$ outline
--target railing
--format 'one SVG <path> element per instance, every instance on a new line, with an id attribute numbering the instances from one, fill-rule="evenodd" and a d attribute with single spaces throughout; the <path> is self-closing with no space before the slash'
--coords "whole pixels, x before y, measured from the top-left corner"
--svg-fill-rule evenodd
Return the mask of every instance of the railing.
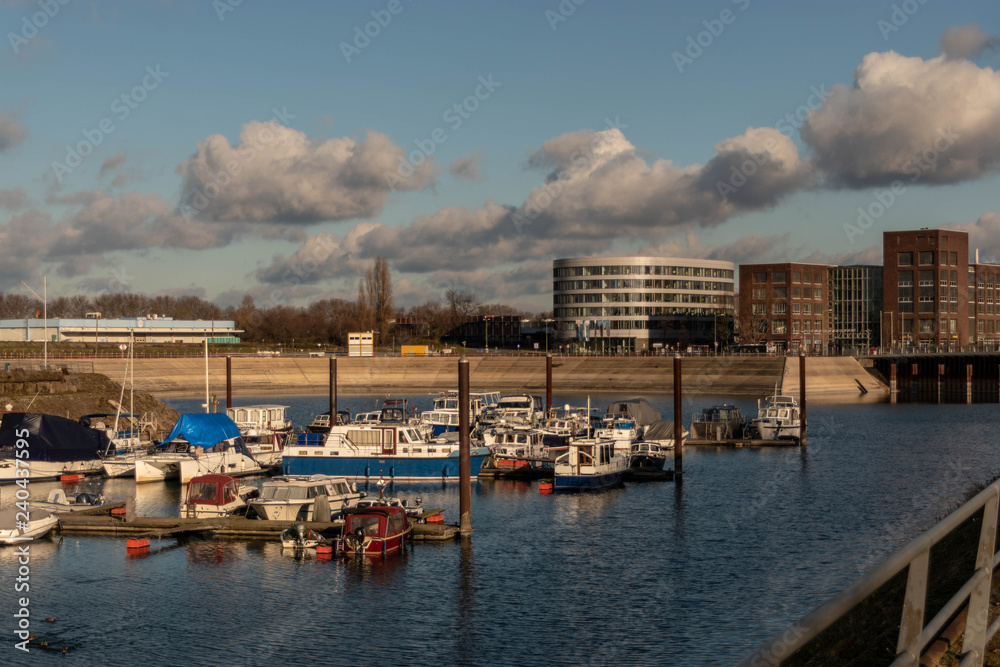
<path id="1" fill-rule="evenodd" d="M 967 611 L 964 638 L 961 649 L 961 666 L 982 665 L 986 645 L 1000 627 L 1000 617 L 988 626 L 993 573 L 1000 561 L 996 548 L 1000 480 L 999 479 L 943 520 L 882 562 L 857 581 L 793 625 L 775 636 L 744 659 L 739 665 L 756 667 L 779 665 L 815 640 L 821 633 L 873 595 L 879 588 L 906 570 L 905 598 L 891 610 L 899 613 L 899 629 L 893 666 L 918 666 L 923 653 L 964 607 Z M 929 570 L 931 549 L 983 510 L 977 545 L 974 571 L 928 623 L 924 618 L 927 607 L 929 574 Z"/>

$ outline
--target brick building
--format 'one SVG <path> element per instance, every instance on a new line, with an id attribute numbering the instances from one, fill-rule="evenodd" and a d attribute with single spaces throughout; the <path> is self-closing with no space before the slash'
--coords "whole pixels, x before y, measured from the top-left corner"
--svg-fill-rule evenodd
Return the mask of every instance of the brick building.
<path id="1" fill-rule="evenodd" d="M 740 339 L 744 343 L 764 343 L 773 346 L 777 352 L 789 351 L 822 352 L 827 350 L 830 341 L 829 324 L 829 270 L 834 267 L 823 264 L 788 262 L 778 263 L 740 265 L 739 316 Z"/>

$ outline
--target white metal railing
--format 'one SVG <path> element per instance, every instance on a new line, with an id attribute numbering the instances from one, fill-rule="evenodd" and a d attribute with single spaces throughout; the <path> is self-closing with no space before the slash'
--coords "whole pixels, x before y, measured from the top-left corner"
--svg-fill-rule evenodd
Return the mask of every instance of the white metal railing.
<path id="1" fill-rule="evenodd" d="M 738 664 L 748 667 L 780 665 L 783 660 L 805 646 L 904 569 L 908 570 L 905 597 L 900 610 L 900 623 L 894 667 L 919 666 L 921 654 L 935 638 L 939 636 L 950 619 L 964 607 L 969 606 L 961 651 L 961 666 L 982 665 L 986 645 L 1000 627 L 1000 618 L 987 628 L 993 571 L 1000 565 L 1000 555 L 995 550 L 1000 494 L 999 479 L 933 527 L 887 558 L 855 582 L 791 626 L 776 635 L 745 658 Z M 974 573 L 929 622 L 925 620 L 930 549 L 983 508 L 984 512 L 978 543 Z"/>

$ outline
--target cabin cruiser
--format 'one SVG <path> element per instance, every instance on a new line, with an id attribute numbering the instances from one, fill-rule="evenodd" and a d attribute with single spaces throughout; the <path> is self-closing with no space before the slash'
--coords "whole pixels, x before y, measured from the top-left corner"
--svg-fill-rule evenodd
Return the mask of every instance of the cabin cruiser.
<path id="1" fill-rule="evenodd" d="M 185 501 L 181 509 L 181 516 L 185 518 L 212 518 L 242 514 L 246 512 L 248 498 L 257 496 L 257 489 L 241 494 L 238 481 L 231 476 L 219 474 L 209 474 L 194 477 L 188 483 L 185 495 Z"/>
<path id="2" fill-rule="evenodd" d="M 484 410 L 479 421 L 485 427 L 489 426 L 513 424 L 526 424 L 533 425 L 539 423 L 545 416 L 541 397 L 528 395 L 503 395 L 495 407 Z"/>
<path id="3" fill-rule="evenodd" d="M 226 413 L 237 426 L 249 451 L 263 468 L 280 465 L 282 452 L 287 438 L 292 431 L 292 425 L 286 414 L 290 406 L 270 404 L 263 405 L 240 406 L 228 408 Z"/>
<path id="4" fill-rule="evenodd" d="M 307 432 L 312 433 L 328 433 L 330 429 L 330 412 L 328 411 L 317 415 L 306 427 Z M 351 421 L 349 410 L 337 411 L 337 424 L 345 424 Z"/>
<path id="5" fill-rule="evenodd" d="M 758 400 L 758 417 L 750 422 L 750 428 L 763 440 L 796 439 L 800 437 L 801 430 L 800 409 L 794 397 L 775 394 L 769 397 Z"/>
<path id="6" fill-rule="evenodd" d="M 105 505 L 105 499 L 101 494 L 88 492 L 75 493 L 68 497 L 64 489 L 58 488 L 49 491 L 46 501 L 30 501 L 29 505 L 34 508 L 52 512 L 73 512 L 96 509 Z"/>
<path id="7" fill-rule="evenodd" d="M 492 467 L 501 470 L 513 470 L 545 467 L 551 469 L 552 463 L 548 448 L 544 440 L 544 433 L 539 429 L 524 425 L 510 425 L 493 428 L 483 434 L 483 441 L 491 450 Z"/>
<path id="8" fill-rule="evenodd" d="M 364 495 L 351 486 L 344 477 L 330 477 L 318 474 L 309 476 L 303 475 L 278 476 L 264 482 L 259 497 L 249 503 L 250 508 L 263 520 L 300 521 L 328 520 L 331 512 L 336 513 L 344 508 L 354 506 Z M 317 498 L 325 498 L 327 511 L 322 519 L 314 519 Z"/>
<path id="9" fill-rule="evenodd" d="M 0 421 L 0 482 L 11 482 L 21 479 L 37 480 L 44 479 L 54 479 L 64 474 L 95 474 L 100 472 L 103 460 L 114 455 L 115 447 L 105 432 L 86 427 L 76 420 L 46 414 L 22 412 L 5 412 Z"/>
<path id="10" fill-rule="evenodd" d="M 191 413 L 182 415 L 169 434 L 157 447 L 156 453 L 136 460 L 135 474 L 137 483 L 161 481 L 178 478 L 182 484 L 187 484 L 194 476 L 215 473 L 236 476 L 261 473 L 262 469 L 246 447 L 235 423 L 226 415 L 219 413 Z"/>
<path id="11" fill-rule="evenodd" d="M 606 489 L 621 483 L 628 464 L 626 457 L 618 453 L 614 441 L 607 439 L 576 439 L 569 444 L 566 451 L 555 460 L 554 489 L 558 492 L 565 492 Z"/>
<path id="12" fill-rule="evenodd" d="M 693 438 L 701 440 L 717 440 L 742 439 L 745 435 L 748 420 L 735 406 L 723 404 L 706 408 L 692 416 L 691 427 L 691 433 Z"/>
<path id="13" fill-rule="evenodd" d="M 388 407 L 382 409 L 378 421 L 369 423 L 354 423 L 332 427 L 328 434 L 299 434 L 296 444 L 286 448 L 283 458 L 283 475 L 310 475 L 319 474 L 345 477 L 350 481 L 382 477 L 398 481 L 439 480 L 459 479 L 460 452 L 457 442 L 431 442 L 421 435 L 418 424 L 411 421 L 404 408 Z M 476 475 L 489 451 L 485 446 L 473 446 L 471 450 L 471 475 Z"/>

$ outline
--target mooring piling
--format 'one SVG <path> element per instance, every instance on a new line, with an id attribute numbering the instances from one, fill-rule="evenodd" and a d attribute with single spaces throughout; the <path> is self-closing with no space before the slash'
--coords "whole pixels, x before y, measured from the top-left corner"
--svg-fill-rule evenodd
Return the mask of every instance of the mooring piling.
<path id="1" fill-rule="evenodd" d="M 459 359 L 458 368 L 459 431 L 460 453 L 460 533 L 464 536 L 470 535 L 472 531 L 471 516 L 471 462 L 469 376 L 469 359 L 464 356 Z"/>
<path id="2" fill-rule="evenodd" d="M 800 436 L 799 438 L 800 444 L 806 444 L 807 422 L 806 384 L 806 358 L 804 353 L 800 353 L 799 360 L 799 385 L 800 407 Z"/>
<path id="3" fill-rule="evenodd" d="M 675 480 L 679 482 L 682 475 L 683 425 L 682 405 L 681 396 L 682 389 L 681 374 L 681 359 L 680 355 L 675 353 L 673 366 L 674 394 L 674 474 Z"/>
<path id="4" fill-rule="evenodd" d="M 331 355 L 329 365 L 329 399 L 330 419 L 329 423 L 331 427 L 337 425 L 337 358 Z"/>
<path id="5" fill-rule="evenodd" d="M 546 353 L 546 415 L 547 417 L 552 409 L 552 399 L 553 387 L 552 376 L 553 358 L 551 352 Z"/>
<path id="6" fill-rule="evenodd" d="M 232 357 L 227 355 L 226 360 L 226 406 L 227 410 L 232 408 Z"/>

